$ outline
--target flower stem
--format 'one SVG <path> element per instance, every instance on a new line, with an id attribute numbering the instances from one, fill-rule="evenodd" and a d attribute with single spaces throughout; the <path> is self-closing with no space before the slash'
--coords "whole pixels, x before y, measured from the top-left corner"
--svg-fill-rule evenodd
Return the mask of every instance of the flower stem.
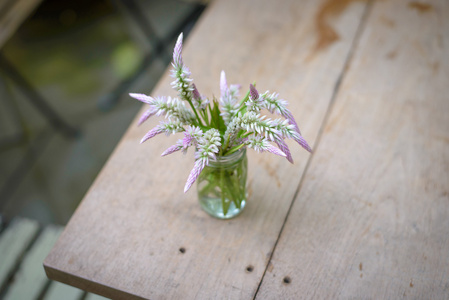
<path id="1" fill-rule="evenodd" d="M 223 213 L 225 217 L 228 211 L 228 206 L 226 202 L 224 180 L 224 169 L 221 169 L 220 172 L 220 181 L 221 197 L 223 212 Z"/>
<path id="2" fill-rule="evenodd" d="M 243 104 L 248 100 L 250 93 L 249 89 L 247 93 L 245 96 L 241 101 L 239 104 L 239 108 L 236 114 L 237 116 L 239 112 L 240 112 L 245 108 L 247 107 Z"/>
<path id="3" fill-rule="evenodd" d="M 204 127 L 203 123 L 202 123 L 201 119 L 198 114 L 193 104 L 192 105 L 192 101 L 190 99 L 186 99 L 190 105 L 197 119 L 200 126 L 203 127 Z"/>
<path id="4" fill-rule="evenodd" d="M 223 154 L 225 155 L 229 155 L 239 150 L 243 147 L 247 145 L 244 143 L 242 144 L 241 144 L 232 148 L 228 151 Z"/>

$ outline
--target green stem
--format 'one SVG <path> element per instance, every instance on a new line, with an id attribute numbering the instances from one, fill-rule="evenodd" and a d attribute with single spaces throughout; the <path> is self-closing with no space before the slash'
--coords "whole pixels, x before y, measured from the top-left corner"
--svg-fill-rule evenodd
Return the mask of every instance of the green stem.
<path id="1" fill-rule="evenodd" d="M 222 155 L 223 150 L 226 151 L 226 150 L 229 145 L 230 135 L 229 135 L 226 137 L 225 138 L 224 146 L 220 149 L 220 155 Z"/>
<path id="2" fill-rule="evenodd" d="M 247 145 L 244 143 L 242 144 L 241 144 L 232 148 L 227 152 L 226 151 L 224 155 L 229 155 L 239 150 L 243 147 Z"/>
<path id="3" fill-rule="evenodd" d="M 241 203 L 238 195 L 240 194 L 239 188 L 239 184 L 235 185 L 235 177 L 238 177 L 231 174 L 228 174 L 230 175 L 226 177 L 229 194 L 230 198 L 237 208 L 240 208 Z M 235 190 L 239 191 L 238 192 L 237 195 L 235 194 Z"/>
<path id="4" fill-rule="evenodd" d="M 247 132 L 244 134 L 239 137 L 241 138 L 245 138 L 254 133 L 255 132 L 250 131 L 248 132 Z"/>
<path id="5" fill-rule="evenodd" d="M 209 121 L 207 109 L 207 106 L 203 111 L 202 109 L 203 114 L 203 118 L 205 121 L 206 125 L 210 126 Z"/>
<path id="6" fill-rule="evenodd" d="M 200 126 L 203 127 L 204 127 L 203 123 L 202 123 L 201 119 L 198 114 L 193 104 L 192 105 L 192 101 L 190 99 L 186 99 L 190 105 L 197 119 Z"/>
<path id="7" fill-rule="evenodd" d="M 239 106 L 241 106 L 248 100 L 250 93 L 249 89 L 245 96 L 241 101 L 239 104 Z"/>
<path id="8" fill-rule="evenodd" d="M 225 193 L 224 182 L 224 169 L 221 169 L 220 172 L 220 181 L 221 197 L 223 212 L 224 216 L 226 216 L 229 207 L 228 206 L 226 203 Z"/>

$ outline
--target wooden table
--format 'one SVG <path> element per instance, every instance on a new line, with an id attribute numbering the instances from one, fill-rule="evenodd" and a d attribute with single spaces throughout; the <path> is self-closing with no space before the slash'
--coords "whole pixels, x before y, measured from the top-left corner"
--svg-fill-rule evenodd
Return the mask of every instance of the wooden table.
<path id="1" fill-rule="evenodd" d="M 219 70 L 226 69 L 229 82 L 247 84 L 256 80 L 259 89 L 277 91 L 288 100 L 304 136 L 315 149 L 312 156 L 290 142 L 295 165 L 273 155 L 249 153 L 249 202 L 243 214 L 231 221 L 220 221 L 210 217 L 200 210 L 194 189 L 183 195 L 182 190 L 193 163 L 193 153 L 162 158 L 158 156 L 178 138 L 161 136 L 140 146 L 139 139 L 159 121 L 139 127 L 133 123 L 78 208 L 59 240 L 44 262 L 45 269 L 49 278 L 116 299 L 144 298 L 157 299 L 361 299 L 448 299 L 449 292 L 449 3 L 444 0 L 423 3 L 406 1 L 295 1 L 262 1 L 215 0 L 208 9 L 186 42 L 184 56 L 202 93 L 219 95 Z M 169 86 L 170 79 L 166 73 L 152 95 L 174 95 Z"/>

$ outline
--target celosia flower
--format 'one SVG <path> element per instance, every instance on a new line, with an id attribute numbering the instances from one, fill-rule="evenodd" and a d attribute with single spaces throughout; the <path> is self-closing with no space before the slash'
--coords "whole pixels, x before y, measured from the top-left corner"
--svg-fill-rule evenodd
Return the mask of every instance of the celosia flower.
<path id="1" fill-rule="evenodd" d="M 166 135 L 178 133 L 177 132 L 185 131 L 184 130 L 181 123 L 174 121 L 169 121 L 167 122 L 162 122 L 158 125 L 152 129 L 141 139 L 140 143 L 142 143 L 155 136 L 161 133 L 166 133 Z"/>
<path id="2" fill-rule="evenodd" d="M 270 118 L 266 118 L 266 116 L 261 115 L 254 112 L 246 112 L 240 119 L 240 126 L 248 132 L 254 132 L 258 134 L 263 135 L 269 140 L 273 141 L 279 136 L 281 136 L 281 132 L 273 126 L 274 122 Z"/>
<path id="3" fill-rule="evenodd" d="M 246 101 L 247 111 L 250 112 L 259 113 L 262 107 L 263 101 L 263 99 L 261 99 L 258 92 L 255 87 L 251 84 L 249 89 L 250 91 L 249 95 L 249 99 Z"/>
<path id="4" fill-rule="evenodd" d="M 228 85 L 224 71 L 221 72 L 220 81 L 220 108 L 217 101 L 210 102 L 207 98 L 201 95 L 192 80 L 190 71 L 185 65 L 182 58 L 183 38 L 182 33 L 178 38 L 174 49 L 171 76 L 175 79 L 171 84 L 178 94 L 178 98 L 164 97 L 151 97 L 143 94 L 131 93 L 130 96 L 144 103 L 149 106 L 138 121 L 139 126 L 153 115 L 165 117 L 166 121 L 162 122 L 145 134 L 140 143 L 142 143 L 161 133 L 172 134 L 183 132 L 184 136 L 162 153 L 162 157 L 178 151 L 186 152 L 189 147 L 195 147 L 195 161 L 194 166 L 189 175 L 184 189 L 185 193 L 191 187 L 210 160 L 216 160 L 217 156 L 225 156 L 246 147 L 251 148 L 258 152 L 268 152 L 286 158 L 289 162 L 293 163 L 291 152 L 285 141 L 287 139 L 292 139 L 311 153 L 311 148 L 303 137 L 292 114 L 287 108 L 288 102 L 280 98 L 277 93 L 259 93 L 254 85 L 250 84 L 248 93 L 243 99 L 239 100 L 240 85 Z M 282 116 L 284 119 L 271 119 L 262 114 L 263 110 Z M 277 144 L 276 148 L 272 143 Z"/>
<path id="5" fill-rule="evenodd" d="M 191 171 L 187 180 L 186 184 L 184 188 L 184 193 L 186 193 L 197 179 L 204 168 L 205 167 L 204 163 L 200 160 L 196 160 L 194 164 L 194 168 Z"/>
<path id="6" fill-rule="evenodd" d="M 191 146 L 197 146 L 199 142 L 203 135 L 203 133 L 199 127 L 193 126 L 187 126 L 186 130 L 184 134 L 185 135 L 182 141 L 183 143 L 183 147 L 186 149 Z"/>
<path id="7" fill-rule="evenodd" d="M 145 95 L 139 94 L 131 94 L 129 95 L 149 105 L 150 109 L 145 112 L 140 119 L 139 123 L 146 121 L 150 116 L 155 115 L 159 116 L 163 115 L 167 118 L 176 120 L 184 124 L 190 124 L 195 118 L 195 117 L 190 110 L 186 108 L 185 103 L 176 98 L 166 97 L 159 97 L 153 98 Z"/>
<path id="8" fill-rule="evenodd" d="M 172 64 L 174 68 L 174 70 L 180 70 L 184 66 L 182 58 L 182 47 L 183 37 L 183 33 L 181 33 L 178 37 L 177 41 L 174 48 L 173 55 L 173 62 Z"/>
<path id="9" fill-rule="evenodd" d="M 207 105 L 209 102 L 209 100 L 201 95 L 195 85 L 195 84 L 192 83 L 193 90 L 192 93 L 192 101 L 195 107 L 203 110 L 206 109 Z"/>
<path id="10" fill-rule="evenodd" d="M 250 84 L 250 88 L 249 88 L 250 90 L 249 99 L 253 101 L 257 101 L 259 98 L 259 94 L 257 90 L 256 89 L 253 84 Z"/>
<path id="11" fill-rule="evenodd" d="M 201 172 L 205 166 L 209 164 L 209 159 L 216 160 L 216 154 L 218 154 L 219 148 L 221 146 L 220 139 L 220 135 L 217 129 L 210 129 L 202 136 L 198 142 L 198 149 L 195 155 L 196 162 L 190 174 L 184 189 L 184 192 L 187 192 L 198 177 Z"/>
<path id="12" fill-rule="evenodd" d="M 140 118 L 139 117 L 138 124 L 139 126 L 147 120 L 152 116 L 156 114 L 157 111 L 153 109 L 148 109 L 148 110 L 144 112 Z"/>
<path id="13" fill-rule="evenodd" d="M 178 140 L 178 141 L 175 145 L 171 146 L 161 154 L 161 156 L 165 156 L 173 153 L 183 149 L 184 147 L 183 142 L 182 140 Z"/>
<path id="14" fill-rule="evenodd" d="M 281 151 L 285 154 L 288 161 L 293 164 L 294 163 L 291 154 L 290 150 L 288 146 L 283 139 L 277 139 L 273 142 L 275 142 Z"/>
<path id="15" fill-rule="evenodd" d="M 182 58 L 182 47 L 183 37 L 182 32 L 179 36 L 175 45 L 173 56 L 173 61 L 172 66 L 173 64 L 172 77 L 176 79 L 171 83 L 171 84 L 174 89 L 178 91 L 180 97 L 184 100 L 191 101 L 193 88 L 191 82 L 193 81 L 190 77 L 191 74 L 189 70 L 184 64 Z"/>
<path id="16" fill-rule="evenodd" d="M 219 114 L 222 116 L 226 126 L 236 114 L 238 110 L 238 94 L 240 87 L 239 85 L 231 85 L 231 87 L 228 87 L 225 72 L 221 70 L 220 83 L 220 91 L 221 89 L 220 103 L 222 107 L 222 112 Z"/>
<path id="17" fill-rule="evenodd" d="M 216 154 L 218 154 L 221 144 L 220 139 L 221 141 L 219 130 L 212 128 L 205 133 L 198 141 L 198 149 L 195 154 L 196 160 L 202 160 L 204 165 L 208 165 L 210 159 L 216 160 Z"/>
<path id="18" fill-rule="evenodd" d="M 248 147 L 253 148 L 255 151 L 260 152 L 267 151 L 274 154 L 284 157 L 286 157 L 286 154 L 277 148 L 271 145 L 268 140 L 264 137 L 252 135 L 247 138 L 247 142 Z"/>
<path id="19" fill-rule="evenodd" d="M 290 124 L 294 125 L 295 129 L 297 130 L 299 134 L 301 134 L 298 126 L 293 116 L 286 106 L 288 105 L 287 101 L 286 101 L 282 99 L 278 99 L 278 95 L 277 93 L 273 93 L 269 96 L 269 91 L 267 91 L 260 97 L 263 99 L 264 105 L 265 108 L 272 113 L 278 114 L 289 120 Z"/>

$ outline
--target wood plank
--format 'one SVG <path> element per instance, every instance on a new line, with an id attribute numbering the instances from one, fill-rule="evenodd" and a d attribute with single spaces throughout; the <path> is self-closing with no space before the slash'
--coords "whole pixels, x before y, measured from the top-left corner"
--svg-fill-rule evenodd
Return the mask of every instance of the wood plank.
<path id="1" fill-rule="evenodd" d="M 7 291 L 4 298 L 5 300 L 12 299 L 36 299 L 44 287 L 48 280 L 42 267 L 42 263 L 45 257 L 51 249 L 62 231 L 62 227 L 48 226 L 38 238 L 23 260 L 18 271 L 16 272 L 13 283 Z"/>
<path id="2" fill-rule="evenodd" d="M 0 251 L 1 255 L 0 264 L 0 287 L 4 284 L 8 277 L 20 260 L 25 250 L 29 245 L 34 237 L 36 236 L 39 226 L 37 222 L 25 219 L 17 218 L 9 224 L 9 225 L 2 233 L 0 237 Z"/>
<path id="3" fill-rule="evenodd" d="M 287 222 L 257 297 L 261 299 L 297 299 L 302 298 L 325 299 L 447 299 L 449 294 L 449 96 L 449 2 L 435 0 L 422 3 L 399 1 L 375 1 L 365 30 L 324 131 L 323 135 Z M 287 275 L 289 284 L 282 282 Z"/>
<path id="4" fill-rule="evenodd" d="M 53 281 L 51 284 L 43 299 L 48 300 L 62 300 L 60 299 L 69 300 L 80 300 L 83 294 L 85 292 L 81 290 L 68 285 Z"/>
<path id="5" fill-rule="evenodd" d="M 159 137 L 141 146 L 138 141 L 158 120 L 152 120 L 149 124 L 138 128 L 134 122 L 70 221 L 60 239 L 44 263 L 48 277 L 115 299 L 133 297 L 183 299 L 199 298 L 203 299 L 220 298 L 251 299 L 256 291 L 296 190 L 309 155 L 295 144 L 290 144 L 296 164 L 291 166 L 286 160 L 267 154 L 249 153 L 249 200 L 244 212 L 237 218 L 226 222 L 213 219 L 199 209 L 195 188 L 183 195 L 182 191 L 193 163 L 193 153 L 160 159 L 159 155 L 179 137 Z M 241 83 L 247 86 L 256 79 L 260 91 L 271 90 L 281 92 L 281 97 L 290 101 L 290 108 L 297 119 L 305 137 L 313 146 L 327 108 L 365 7 L 365 3 L 353 3 L 329 20 L 338 30 L 340 38 L 316 51 L 318 36 L 315 27 L 315 17 L 326 1 L 226 1 L 214 1 L 189 38 L 184 48 L 184 60 L 192 72 L 200 92 L 209 96 L 219 94 L 219 74 L 222 69 L 226 70 L 229 83 Z M 166 74 L 152 95 L 175 95 L 169 84 L 171 80 Z M 246 272 L 247 266 L 252 266 L 252 272 Z M 186 248 L 184 254 L 179 251 L 180 247 Z"/>

